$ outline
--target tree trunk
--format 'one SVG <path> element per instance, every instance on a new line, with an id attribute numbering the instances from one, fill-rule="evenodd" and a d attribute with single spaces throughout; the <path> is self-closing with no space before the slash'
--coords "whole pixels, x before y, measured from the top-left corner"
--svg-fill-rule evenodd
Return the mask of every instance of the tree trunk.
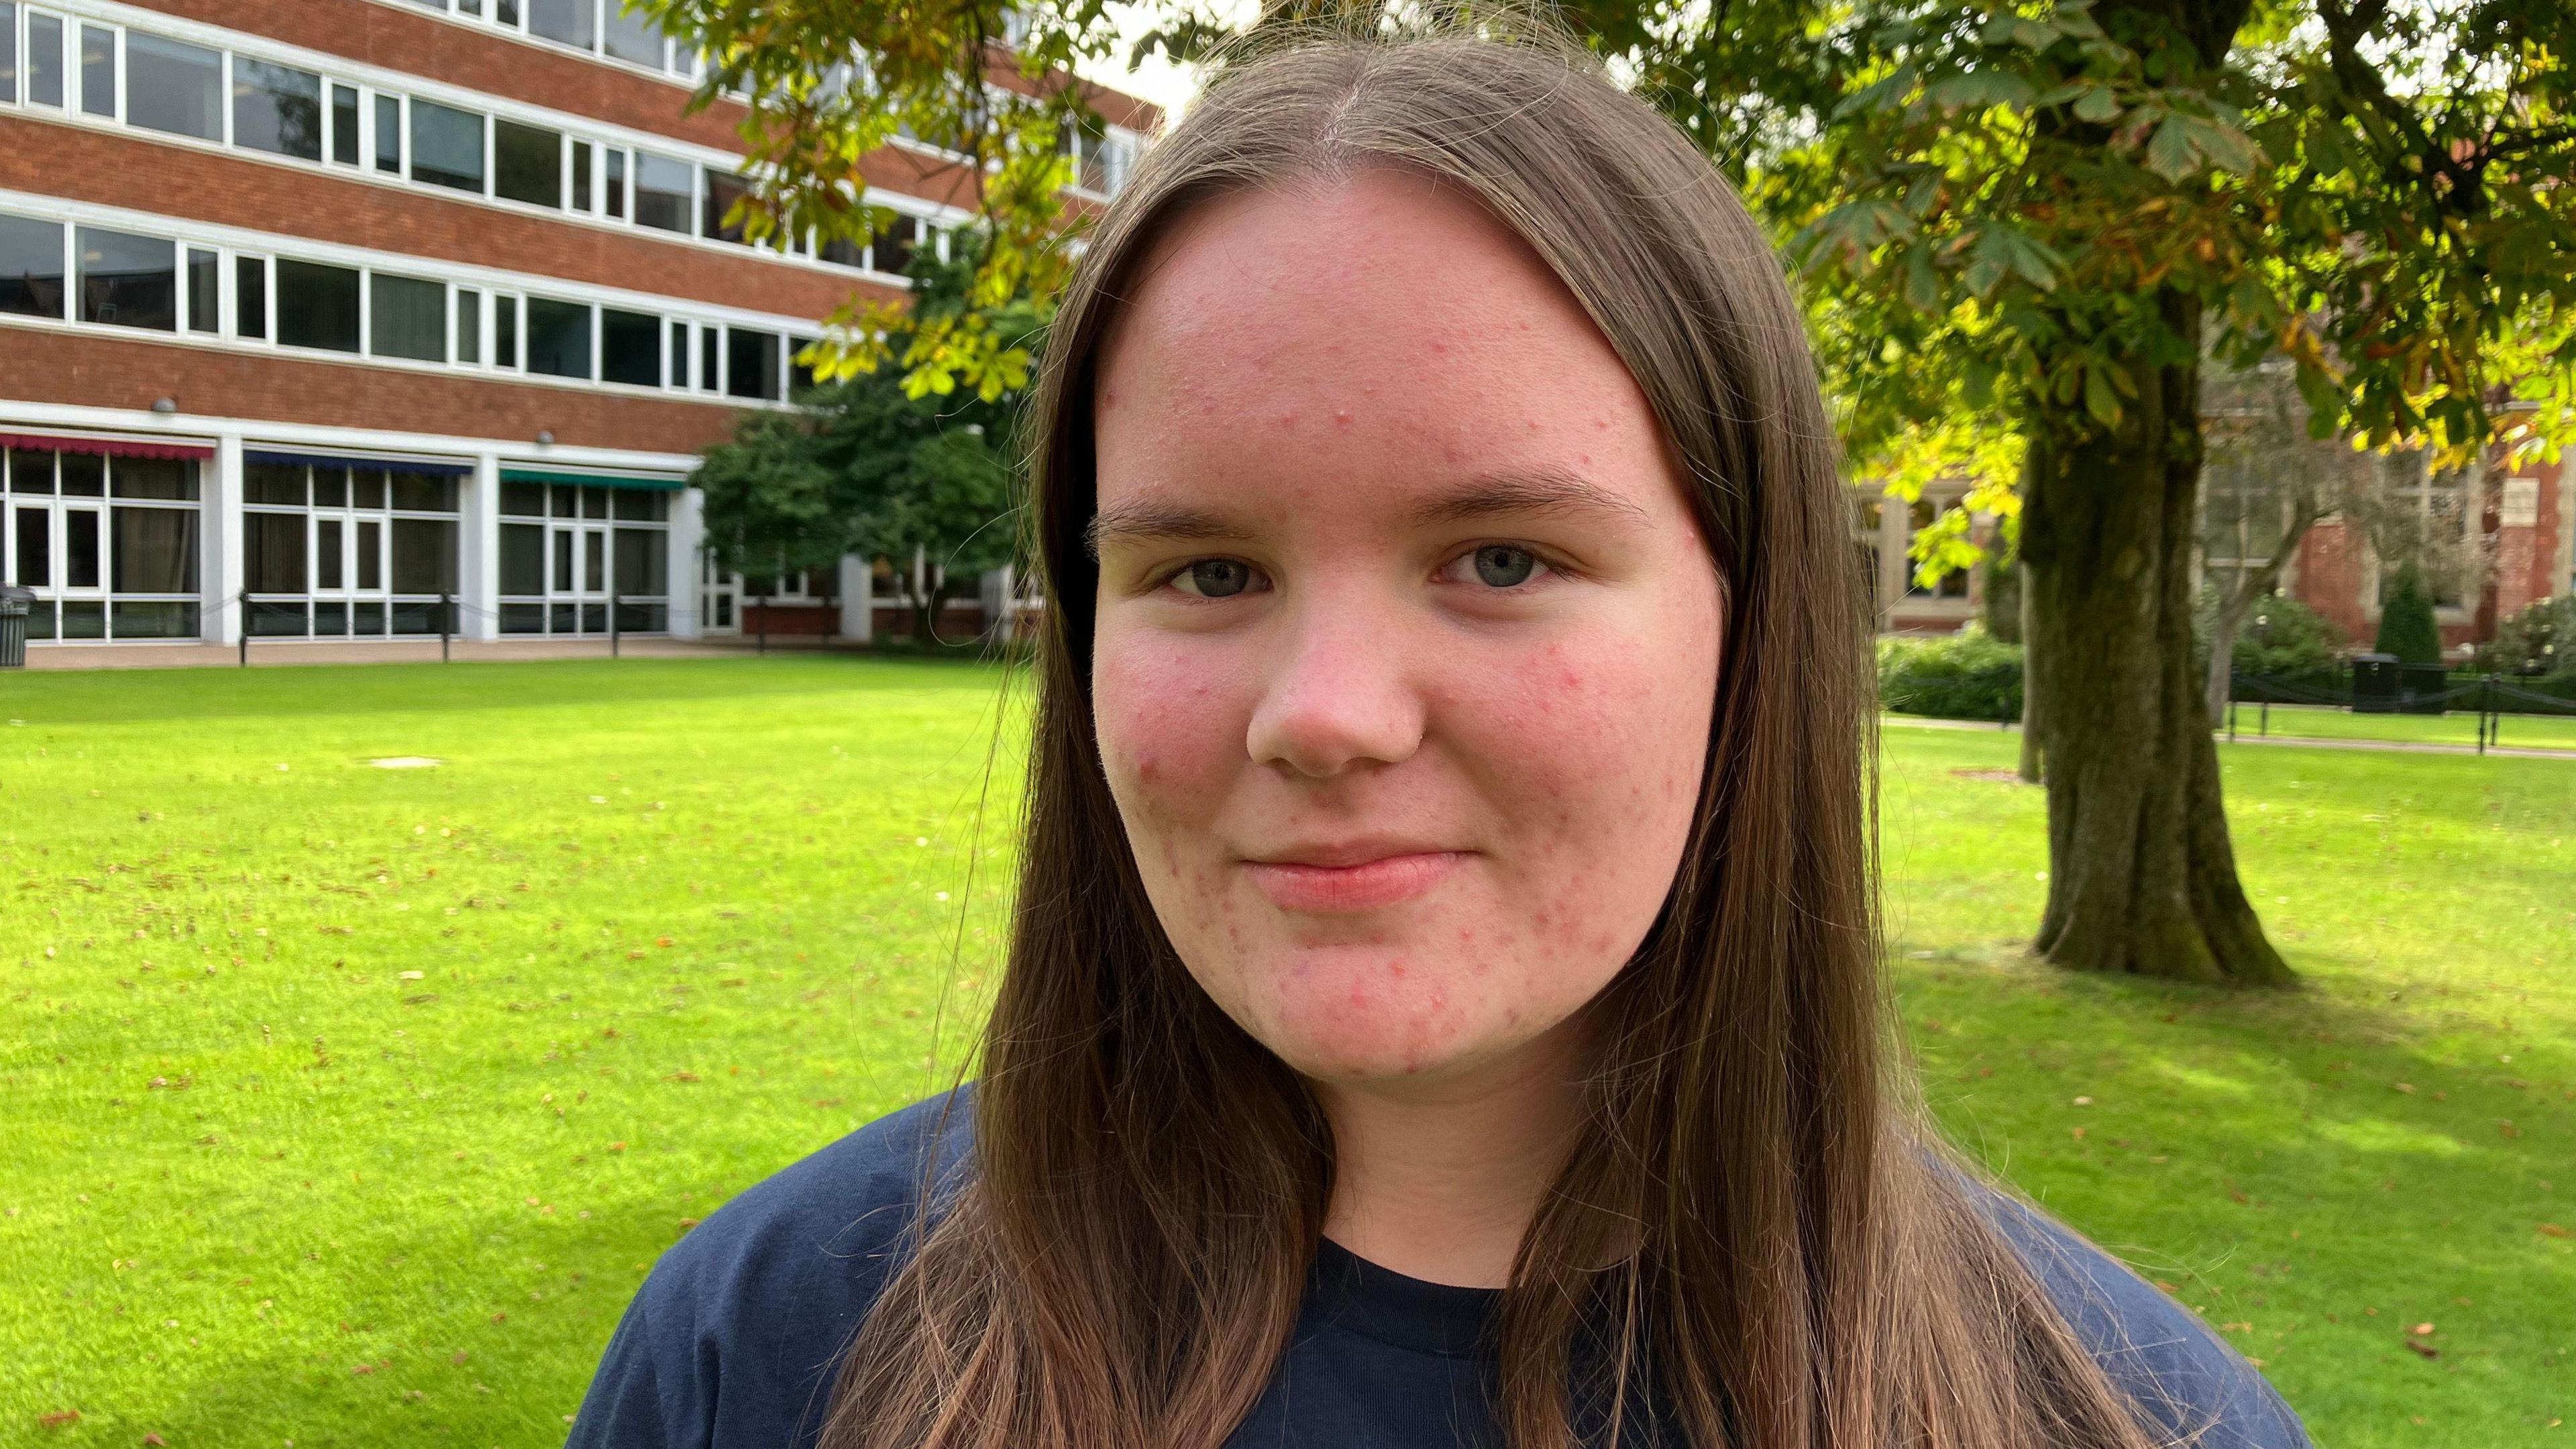
<path id="1" fill-rule="evenodd" d="M 2205 712 L 2213 727 L 2226 715 L 2232 693 L 2232 651 L 2243 615 L 2252 601 L 2239 586 L 2232 586 L 2221 592 L 2212 625 L 2210 657 L 2208 663 L 2204 695 Z"/>
<path id="2" fill-rule="evenodd" d="M 2237 879 L 2204 697 L 2194 670 L 2188 568 L 2200 457 L 2196 363 L 2163 365 L 2135 354 L 2121 359 L 2141 386 L 2116 427 L 2045 405 L 2029 419 L 2030 449 L 2022 543 L 2030 605 L 2027 692 L 2046 771 L 2051 868 L 2047 906 L 2034 949 L 2046 959 L 2072 969 L 2143 974 L 2215 983 L 2287 985 L 2296 978 L 2267 939 Z M 2174 336 L 2198 336 L 2197 304 L 2169 294 L 2160 301 Z"/>
<path id="3" fill-rule="evenodd" d="M 2029 581 L 2027 562 L 2016 565 L 2021 577 L 2017 598 L 2021 619 L 2021 640 L 2024 646 L 2024 697 L 2018 773 L 2025 783 L 2042 783 L 2045 777 L 2044 738 L 2038 715 L 2039 690 L 2036 681 L 2036 656 L 2030 645 L 2034 627 L 2035 593 Z"/>

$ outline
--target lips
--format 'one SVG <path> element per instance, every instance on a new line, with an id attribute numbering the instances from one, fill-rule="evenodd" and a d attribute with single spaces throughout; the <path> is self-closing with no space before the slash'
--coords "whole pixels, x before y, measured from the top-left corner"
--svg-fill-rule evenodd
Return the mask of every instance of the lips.
<path id="1" fill-rule="evenodd" d="M 1328 914 L 1363 912 L 1403 903 L 1428 893 L 1462 864 L 1467 852 L 1436 850 L 1378 850 L 1372 846 L 1298 851 L 1295 859 L 1245 861 L 1243 865 L 1257 887 L 1277 907 L 1286 911 Z"/>

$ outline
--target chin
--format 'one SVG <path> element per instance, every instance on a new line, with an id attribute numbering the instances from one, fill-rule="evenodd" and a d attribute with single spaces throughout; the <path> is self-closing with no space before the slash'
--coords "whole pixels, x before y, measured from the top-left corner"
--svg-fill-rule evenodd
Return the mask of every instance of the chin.
<path id="1" fill-rule="evenodd" d="M 1242 983 L 1251 999 L 1249 1011 L 1231 1013 L 1259 1040 L 1301 1074 L 1317 1080 L 1348 1083 L 1432 1077 L 1509 1044 L 1495 1039 L 1510 1034 L 1481 982 L 1467 982 L 1455 971 L 1414 967 L 1387 960 L 1383 951 L 1359 956 L 1291 949 L 1277 960 L 1266 981 L 1251 978 Z"/>

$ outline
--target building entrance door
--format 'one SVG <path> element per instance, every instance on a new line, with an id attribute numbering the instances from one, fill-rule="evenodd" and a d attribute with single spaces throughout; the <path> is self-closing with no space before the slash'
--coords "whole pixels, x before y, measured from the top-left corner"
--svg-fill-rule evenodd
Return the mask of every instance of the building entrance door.
<path id="1" fill-rule="evenodd" d="M 608 607 L 613 583 L 607 526 L 582 523 L 558 523 L 550 525 L 550 557 L 549 588 L 550 632 L 558 634 L 603 635 L 609 632 Z"/>

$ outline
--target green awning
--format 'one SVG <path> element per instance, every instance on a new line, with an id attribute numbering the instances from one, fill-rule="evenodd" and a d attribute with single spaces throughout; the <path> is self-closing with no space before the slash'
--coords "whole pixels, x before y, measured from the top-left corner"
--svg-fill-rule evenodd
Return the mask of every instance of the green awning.
<path id="1" fill-rule="evenodd" d="M 503 482 L 555 484 L 669 491 L 677 491 L 687 486 L 684 478 L 667 475 L 624 475 L 504 466 L 499 473 Z"/>

